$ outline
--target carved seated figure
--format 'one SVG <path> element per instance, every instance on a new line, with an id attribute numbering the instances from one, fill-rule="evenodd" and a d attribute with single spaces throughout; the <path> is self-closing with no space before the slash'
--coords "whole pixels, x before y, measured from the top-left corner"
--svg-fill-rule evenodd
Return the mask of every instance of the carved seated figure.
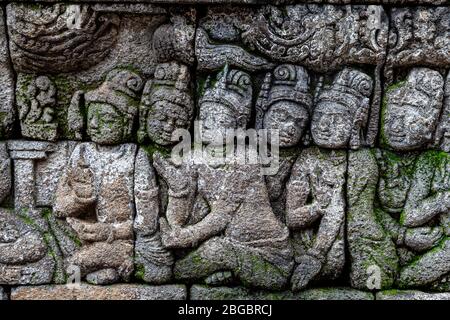
<path id="1" fill-rule="evenodd" d="M 338 149 L 350 146 L 355 148 L 360 145 L 361 133 L 366 122 L 373 85 L 370 77 L 362 72 L 351 69 L 345 69 L 338 73 L 331 86 L 327 86 L 319 93 L 312 118 L 311 129 L 312 138 L 317 147 L 311 147 L 302 151 L 293 167 L 287 187 L 286 208 L 286 221 L 288 226 L 292 231 L 293 241 L 297 266 L 291 281 L 293 290 L 299 290 L 305 287 L 313 280 L 331 280 L 339 277 L 343 269 L 345 261 L 345 241 L 344 237 L 345 209 L 345 193 L 344 189 L 347 164 L 347 151 Z"/>
<path id="2" fill-rule="evenodd" d="M 0 283 L 5 284 L 37 284 L 48 283 L 52 280 L 54 264 L 53 260 L 48 253 L 48 248 L 41 233 L 32 226 L 28 224 L 12 210 L 4 209 L 0 208 Z M 0 205 L 11 192 L 11 163 L 7 151 L 6 143 L 0 143 L 0 185 Z"/>
<path id="3" fill-rule="evenodd" d="M 309 120 L 310 112 L 312 108 L 312 98 L 309 92 L 310 79 L 306 69 L 300 66 L 286 64 L 278 66 L 272 73 L 267 74 L 262 87 L 256 107 L 257 112 L 256 117 L 256 125 L 257 129 L 266 129 L 270 132 L 272 130 L 278 130 L 279 137 L 280 157 L 280 161 L 279 168 L 276 174 L 265 176 L 270 198 L 274 211 L 281 221 L 285 222 L 285 186 L 290 175 L 292 167 L 300 151 L 299 145 L 305 133 Z"/>
<path id="4" fill-rule="evenodd" d="M 282 288 L 287 284 L 293 265 L 292 260 L 292 252 L 288 239 L 288 230 L 278 220 L 272 211 L 264 179 L 261 173 L 259 165 L 241 164 L 231 161 L 225 164 L 200 164 L 187 160 L 177 168 L 171 163 L 156 153 L 154 166 L 169 186 L 169 196 L 166 217 L 160 220 L 163 243 L 166 247 L 175 249 L 192 248 L 194 249 L 175 263 L 174 272 L 175 277 L 180 280 L 194 280 L 203 279 L 209 284 L 223 284 L 233 279 L 239 280 L 243 285 L 274 290 Z M 207 81 L 206 89 L 200 100 L 199 117 L 202 121 L 201 131 L 205 142 L 216 144 L 219 140 L 214 138 L 214 133 L 223 133 L 231 129 L 245 129 L 250 116 L 252 97 L 252 84 L 249 75 L 238 70 L 230 70 L 226 67 L 219 74 L 217 82 Z"/>
<path id="5" fill-rule="evenodd" d="M 438 72 L 424 68 L 415 68 L 410 71 L 406 81 L 387 91 L 384 110 L 382 114 L 381 143 L 387 149 L 379 149 L 351 159 L 354 170 L 353 176 L 359 174 L 360 178 L 355 177 L 349 185 L 349 194 L 353 197 L 352 214 L 361 216 L 357 225 L 361 231 L 360 237 L 367 240 L 364 246 L 355 246 L 353 267 L 355 271 L 352 278 L 353 286 L 364 287 L 363 269 L 359 271 L 358 264 L 368 264 L 360 260 L 367 256 L 377 257 L 370 262 L 381 270 L 383 276 L 381 288 L 392 285 L 397 275 L 397 285 L 402 288 L 411 287 L 433 287 L 437 290 L 450 272 L 449 212 L 450 208 L 450 159 L 447 153 L 433 150 L 418 151 L 426 147 L 433 141 L 433 134 L 437 126 L 442 107 L 444 81 Z M 390 247 L 381 243 L 386 242 L 379 230 L 381 226 L 391 242 Z M 369 192 L 368 196 L 361 195 L 364 188 Z M 374 180 L 378 177 L 379 181 L 377 187 Z"/>
<path id="6" fill-rule="evenodd" d="M 128 280 L 133 270 L 134 241 L 134 231 L 141 236 L 147 236 L 146 256 L 153 264 L 153 268 L 145 269 L 147 281 L 162 282 L 169 278 L 172 261 L 171 255 L 161 247 L 158 231 L 158 190 L 154 173 L 147 156 L 143 150 L 139 150 L 135 144 L 125 143 L 130 137 L 134 121 L 138 112 L 138 97 L 143 85 L 141 78 L 135 73 L 124 70 L 113 70 L 108 75 L 104 83 L 98 89 L 85 93 L 85 99 L 87 111 L 87 131 L 93 143 L 79 143 L 70 157 L 67 169 L 61 177 L 57 191 L 54 207 L 55 215 L 64 220 L 74 231 L 81 244 L 80 248 L 67 257 L 67 265 L 80 267 L 81 276 L 91 283 L 102 284 Z"/>

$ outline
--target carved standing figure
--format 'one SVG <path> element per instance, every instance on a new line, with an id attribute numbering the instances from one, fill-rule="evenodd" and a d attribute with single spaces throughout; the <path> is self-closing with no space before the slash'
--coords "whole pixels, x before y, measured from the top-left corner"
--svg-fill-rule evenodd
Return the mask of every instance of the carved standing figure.
<path id="1" fill-rule="evenodd" d="M 307 70 L 300 66 L 285 64 L 277 67 L 274 71 L 267 74 L 263 83 L 256 106 L 256 129 L 267 129 L 270 136 L 270 131 L 277 130 L 279 135 L 280 159 L 280 164 L 277 173 L 273 175 L 267 175 L 265 178 L 274 213 L 285 223 L 285 205 L 286 191 L 285 187 L 290 175 L 292 167 L 300 151 L 299 145 L 306 133 L 306 129 L 309 123 L 310 114 L 312 107 L 312 97 L 310 93 L 310 79 Z"/>
<path id="2" fill-rule="evenodd" d="M 345 192 L 344 188 L 347 165 L 347 152 L 339 149 L 348 147 L 357 148 L 361 145 L 362 131 L 367 120 L 371 93 L 373 88 L 372 79 L 364 73 L 353 69 L 345 68 L 337 74 L 332 84 L 326 87 L 319 93 L 312 118 L 311 129 L 312 139 L 317 146 L 303 150 L 293 168 L 287 188 L 286 211 L 286 221 L 289 228 L 293 230 L 293 239 L 297 266 L 291 281 L 293 290 L 299 290 L 307 286 L 312 280 L 335 279 L 341 275 L 345 261 L 345 241 L 344 237 L 345 209 Z"/>

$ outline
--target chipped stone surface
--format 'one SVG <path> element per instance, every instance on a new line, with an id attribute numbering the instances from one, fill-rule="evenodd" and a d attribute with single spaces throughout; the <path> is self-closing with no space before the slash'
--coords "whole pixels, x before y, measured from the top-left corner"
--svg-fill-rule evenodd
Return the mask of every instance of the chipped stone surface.
<path id="1" fill-rule="evenodd" d="M 14 84 L 15 80 L 10 60 L 6 27 L 6 23 L 4 17 L 3 7 L 0 11 L 0 85 L 2 89 L 0 91 L 0 140 L 6 139 L 12 135 L 14 119 L 17 111 L 14 108 Z"/>
<path id="2" fill-rule="evenodd" d="M 0 260 L 0 283 L 16 299 L 105 299 L 110 298 L 131 299 L 188 298 L 187 289 L 192 299 L 360 299 L 387 298 L 442 299 L 450 292 L 450 28 L 450 8 L 444 0 L 328 0 L 324 1 L 258 0 L 131 0 L 28 3 L 10 0 L 0 11 Z M 82 281 L 81 289 L 71 289 L 63 283 L 76 284 Z"/>
<path id="3" fill-rule="evenodd" d="M 151 286 L 143 285 L 122 284 L 107 286 L 97 286 L 86 284 L 82 284 L 77 288 L 72 288 L 65 285 L 52 285 L 29 287 L 20 287 L 12 288 L 11 293 L 11 300 L 185 300 L 187 296 L 186 286 L 180 285 Z"/>
<path id="4" fill-rule="evenodd" d="M 296 293 L 285 291 L 280 292 L 250 291 L 241 287 L 210 287 L 195 285 L 190 288 L 190 298 L 193 300 L 374 300 L 374 297 L 371 293 L 348 288 L 320 288 L 307 290 Z"/>
<path id="5" fill-rule="evenodd" d="M 450 293 L 431 293 L 419 291 L 409 290 L 392 290 L 390 291 L 382 291 L 376 294 L 376 300 L 450 300 Z"/>

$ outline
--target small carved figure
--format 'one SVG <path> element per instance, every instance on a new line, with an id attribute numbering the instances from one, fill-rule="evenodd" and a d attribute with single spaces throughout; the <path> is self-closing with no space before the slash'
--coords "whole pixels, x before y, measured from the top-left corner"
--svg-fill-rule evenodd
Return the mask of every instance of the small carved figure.
<path id="1" fill-rule="evenodd" d="M 26 95 L 26 99 L 19 102 L 19 106 L 22 135 L 25 137 L 42 140 L 48 140 L 53 141 L 57 139 L 57 133 L 58 125 L 54 122 L 56 102 L 56 87 L 47 76 L 38 76 L 32 80 L 27 89 Z"/>

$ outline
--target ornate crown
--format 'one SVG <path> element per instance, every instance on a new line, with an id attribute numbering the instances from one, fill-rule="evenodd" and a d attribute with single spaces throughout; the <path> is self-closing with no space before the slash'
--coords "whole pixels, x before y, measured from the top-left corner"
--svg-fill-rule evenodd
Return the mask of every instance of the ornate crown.
<path id="1" fill-rule="evenodd" d="M 204 94 L 200 100 L 200 104 L 207 102 L 219 103 L 227 106 L 239 115 L 244 115 L 248 118 L 251 112 L 252 96 L 252 84 L 250 76 L 246 73 L 242 71 L 234 69 L 229 70 L 228 65 L 226 65 L 222 72 L 218 73 L 217 80 L 213 85 L 209 78 L 205 86 L 205 90 Z"/>
<path id="2" fill-rule="evenodd" d="M 318 97 L 318 103 L 325 101 L 337 102 L 346 107 L 350 108 L 352 112 L 356 112 L 360 108 L 369 108 L 370 97 L 373 89 L 373 81 L 370 76 L 360 71 L 354 69 L 346 68 L 337 74 L 331 86 L 325 87 Z"/>
<path id="3" fill-rule="evenodd" d="M 85 97 L 86 103 L 95 102 L 106 103 L 115 107 L 131 120 L 137 115 L 138 109 L 138 99 L 143 86 L 143 82 L 140 76 L 133 72 L 128 70 L 116 69 L 110 72 L 101 86 L 93 91 L 86 93 Z"/>
<path id="4" fill-rule="evenodd" d="M 273 78 L 267 100 L 266 105 L 269 106 L 278 101 L 283 100 L 292 101 L 307 106 L 308 112 L 312 104 L 312 97 L 309 91 L 310 78 L 306 69 L 300 66 L 285 64 L 286 65 L 281 65 L 276 68 L 273 73 Z"/>
<path id="5" fill-rule="evenodd" d="M 155 70 L 154 76 L 154 80 L 148 84 L 144 90 L 143 99 L 143 103 L 146 105 L 152 105 L 159 101 L 167 101 L 177 105 L 186 111 L 187 111 L 189 118 L 192 117 L 194 110 L 194 104 L 191 92 L 190 91 L 190 75 L 188 67 L 186 65 L 175 62 L 171 62 L 169 63 L 163 63 L 158 65 Z"/>

